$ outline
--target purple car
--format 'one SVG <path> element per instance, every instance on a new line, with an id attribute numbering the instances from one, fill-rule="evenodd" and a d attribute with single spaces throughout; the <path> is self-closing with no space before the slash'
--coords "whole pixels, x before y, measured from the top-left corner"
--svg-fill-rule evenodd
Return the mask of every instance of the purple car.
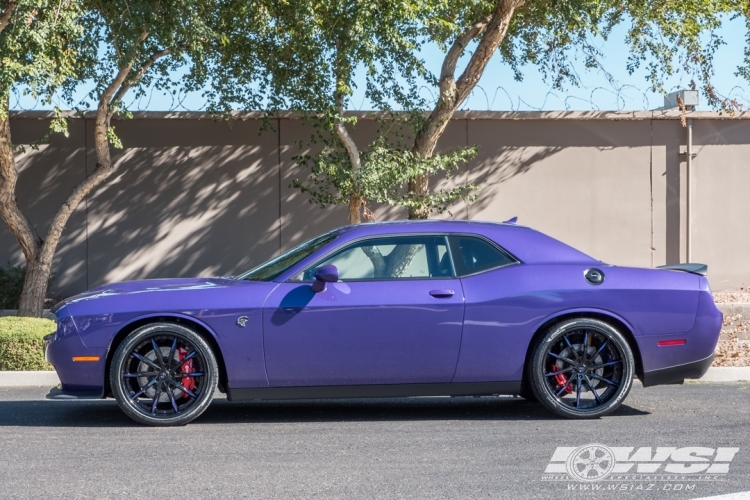
<path id="1" fill-rule="evenodd" d="M 627 396 L 636 375 L 646 387 L 701 377 L 711 364 L 723 317 L 714 303 L 702 264 L 682 264 L 660 269 L 625 268 L 605 264 L 533 229 L 509 223 L 462 221 L 410 221 L 347 226 L 314 238 L 252 270 L 236 277 L 147 280 L 109 284 L 66 300 L 56 307 L 57 331 L 45 338 L 45 358 L 55 366 L 63 386 L 47 395 L 53 399 L 105 398 L 112 395 L 126 414 L 139 423 L 164 426 L 186 424 L 206 410 L 217 387 L 229 400 L 518 395 L 537 401 L 564 418 L 596 418 L 613 412 Z"/>

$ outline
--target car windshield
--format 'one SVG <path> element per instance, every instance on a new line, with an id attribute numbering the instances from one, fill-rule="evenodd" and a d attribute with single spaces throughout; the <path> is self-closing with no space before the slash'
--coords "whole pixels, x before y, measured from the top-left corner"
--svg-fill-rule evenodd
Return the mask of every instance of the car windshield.
<path id="1" fill-rule="evenodd" d="M 310 255 L 317 250 L 335 239 L 338 235 L 338 231 L 332 231 L 308 241 L 265 263 L 241 275 L 237 276 L 237 279 L 243 279 L 253 281 L 271 281 L 290 267 L 294 265 Z"/>

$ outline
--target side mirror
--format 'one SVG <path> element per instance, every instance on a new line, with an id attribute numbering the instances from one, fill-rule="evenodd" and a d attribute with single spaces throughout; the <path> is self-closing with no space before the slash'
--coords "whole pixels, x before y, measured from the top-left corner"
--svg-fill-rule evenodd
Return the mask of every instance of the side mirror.
<path id="1" fill-rule="evenodd" d="M 326 290 L 326 283 L 338 281 L 339 277 L 338 269 L 333 265 L 325 265 L 317 269 L 314 274 L 315 281 L 311 286 L 311 290 L 316 293 L 321 292 Z"/>

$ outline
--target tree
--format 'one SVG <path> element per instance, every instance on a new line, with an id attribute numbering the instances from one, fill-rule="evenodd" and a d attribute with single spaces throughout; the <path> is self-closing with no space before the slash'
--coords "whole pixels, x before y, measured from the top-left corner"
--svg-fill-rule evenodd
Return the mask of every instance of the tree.
<path id="1" fill-rule="evenodd" d="M 608 37 L 616 24 L 630 23 L 627 40 L 631 47 L 630 70 L 646 64 L 651 85 L 659 92 L 664 79 L 681 70 L 702 81 L 710 102 L 717 103 L 721 98 L 710 85 L 712 55 L 720 42 L 714 32 L 732 6 L 722 0 L 693 0 L 668 4 L 638 1 L 622 3 L 611 0 L 549 0 L 526 3 L 522 0 L 461 0 L 454 2 L 427 0 L 386 2 L 381 0 L 339 0 L 330 2 L 253 2 L 266 16 L 264 36 L 248 37 L 244 32 L 232 37 L 230 65 L 234 76 L 243 72 L 241 54 L 263 65 L 267 75 L 260 86 L 266 111 L 285 108 L 299 111 L 316 130 L 307 145 L 319 144 L 323 151 L 313 155 L 298 155 L 297 162 L 310 168 L 310 179 L 293 183 L 319 205 L 349 204 L 349 222 L 359 222 L 364 201 L 376 201 L 409 207 L 409 218 L 428 218 L 433 211 L 443 211 L 457 199 L 468 196 L 475 186 L 465 185 L 449 190 L 430 190 L 429 178 L 440 171 L 454 172 L 458 164 L 471 157 L 471 148 L 436 156 L 435 148 L 452 116 L 474 89 L 495 52 L 514 70 L 516 79 L 523 78 L 522 66 L 536 64 L 556 88 L 580 83 L 570 61 L 582 54 L 587 67 L 602 68 L 601 54 L 592 41 L 594 36 Z M 375 109 L 387 112 L 376 140 L 362 150 L 351 137 L 358 118 L 346 113 L 353 91 L 353 77 L 356 70 L 366 71 L 366 95 Z M 417 53 L 426 39 L 435 42 L 446 52 L 439 76 L 429 75 Z M 427 114 L 416 90 L 422 78 L 439 88 L 439 97 Z M 396 120 L 414 129 L 411 134 L 391 123 L 393 108 L 406 111 Z M 227 87 L 236 98 L 242 78 Z M 257 61 L 257 53 L 270 54 L 267 61 Z M 468 60 L 461 72 L 458 67 L 463 56 Z"/>
<path id="2" fill-rule="evenodd" d="M 352 168 L 351 152 L 340 147 L 337 141 L 324 137 L 317 139 L 325 144 L 322 151 L 314 155 L 300 155 L 295 158 L 299 164 L 309 168 L 311 172 L 307 184 L 295 179 L 293 186 L 308 194 L 311 202 L 322 207 L 349 203 L 349 220 L 351 224 L 360 223 L 360 215 L 365 215 L 367 220 L 374 220 L 375 216 L 364 206 L 367 200 L 392 205 L 444 213 L 458 199 L 472 200 L 474 196 L 471 192 L 477 187 L 472 184 L 465 184 L 436 190 L 418 199 L 403 189 L 413 177 L 444 172 L 449 179 L 460 164 L 468 161 L 476 155 L 477 147 L 462 148 L 424 158 L 418 157 L 407 147 L 403 145 L 403 132 L 399 126 L 402 117 L 390 113 L 387 119 L 381 120 L 378 136 L 365 150 L 357 152 L 360 164 L 357 169 Z M 411 131 L 411 121 L 407 118 L 406 129 Z M 352 193 L 356 196 L 352 202 Z"/>
<path id="3" fill-rule="evenodd" d="M 52 260 L 64 228 L 72 213 L 85 196 L 114 172 L 110 146 L 123 147 L 110 121 L 115 113 L 128 116 L 123 100 L 130 91 L 137 95 L 150 85 L 167 90 L 175 83 L 170 80 L 170 74 L 177 66 L 189 63 L 188 56 L 198 60 L 205 44 L 209 43 L 212 33 L 207 24 L 213 14 L 211 1 L 139 0 L 96 0 L 79 3 L 61 2 L 56 4 L 70 9 L 69 26 L 60 32 L 42 36 L 38 33 L 31 33 L 28 38 L 38 37 L 44 50 L 48 50 L 50 36 L 57 35 L 65 50 L 63 54 L 73 60 L 63 59 L 65 72 L 61 74 L 57 58 L 39 63 L 44 65 L 41 72 L 26 71 L 38 79 L 37 87 L 49 91 L 61 86 L 63 95 L 72 105 L 73 90 L 85 82 L 94 81 L 94 88 L 88 96 L 96 103 L 94 142 L 97 161 L 95 169 L 73 189 L 56 213 L 44 239 L 40 238 L 26 217 L 20 211 L 13 195 L 16 175 L 15 166 L 6 167 L 12 159 L 12 150 L 5 148 L 3 155 L 3 218 L 24 250 L 27 266 L 26 279 L 19 306 L 19 316 L 41 316 L 46 288 L 52 268 Z M 13 15 L 21 25 L 36 7 L 30 6 L 27 10 Z M 56 18 L 57 12 L 51 4 L 44 4 L 50 19 Z M 58 129 L 64 129 L 64 121 L 57 120 Z"/>
<path id="4" fill-rule="evenodd" d="M 418 53 L 422 42 L 424 9 L 422 3 L 413 1 L 353 0 L 280 2 L 269 0 L 265 2 L 252 2 L 254 16 L 263 18 L 261 31 L 232 32 L 227 41 L 217 52 L 215 67 L 221 75 L 209 94 L 214 102 L 212 110 L 226 112 L 235 104 L 244 109 L 258 109 L 259 104 L 270 114 L 279 109 L 297 110 L 314 130 L 306 146 L 323 146 L 319 153 L 296 156 L 298 163 L 311 169 L 307 182 L 295 181 L 294 185 L 309 195 L 312 202 L 322 206 L 347 204 L 350 224 L 361 222 L 366 202 L 374 201 L 406 206 L 417 202 L 406 195 L 405 186 L 410 177 L 442 171 L 454 171 L 459 163 L 471 157 L 476 149 L 468 148 L 418 160 L 404 143 L 405 129 L 410 132 L 413 116 L 397 117 L 390 112 L 393 105 L 404 109 L 416 107 L 419 101 L 417 82 L 427 75 Z M 353 140 L 352 131 L 357 126 L 357 117 L 345 112 L 351 105 L 355 73 L 360 67 L 366 72 L 366 95 L 375 108 L 383 112 L 376 140 L 363 149 Z M 457 197 L 466 196 L 473 186 L 468 185 L 440 191 L 418 201 L 442 212 Z M 262 66 L 264 76 L 248 72 L 248 66 Z M 235 11 L 243 11 L 242 6 L 235 6 Z"/>
<path id="5" fill-rule="evenodd" d="M 50 276 L 51 262 L 61 231 L 61 227 L 72 211 L 71 204 L 75 202 L 75 196 L 71 195 L 58 212 L 44 239 L 40 235 L 20 209 L 16 200 L 15 189 L 18 177 L 14 155 L 17 148 L 12 142 L 9 114 L 10 93 L 14 86 L 24 86 L 26 90 L 49 104 L 53 94 L 67 78 L 74 74 L 76 55 L 70 44 L 83 31 L 76 22 L 81 14 L 80 2 L 72 0 L 6 0 L 0 3 L 0 215 L 22 248 L 27 267 L 19 311 L 21 315 L 41 316 L 44 296 Z M 59 117 L 52 121 L 52 131 L 65 131 L 64 122 Z"/>
<path id="6" fill-rule="evenodd" d="M 464 0 L 439 6 L 432 17 L 424 19 L 426 34 L 446 51 L 439 77 L 433 79 L 432 83 L 439 88 L 439 96 L 431 111 L 418 128 L 412 147 L 414 155 L 423 159 L 430 158 L 451 117 L 475 88 L 492 56 L 498 51 L 503 61 L 513 69 L 516 80 L 521 80 L 523 65 L 536 65 L 557 89 L 567 84 L 579 85 L 578 75 L 572 68 L 572 55 L 582 54 L 588 68 L 602 68 L 602 54 L 592 41 L 594 36 L 608 37 L 617 24 L 630 23 L 626 40 L 632 49 L 627 67 L 631 73 L 643 64 L 647 66 L 649 83 L 655 92 L 662 92 L 665 79 L 681 71 L 702 83 L 704 93 L 711 105 L 723 107 L 732 105 L 711 86 L 713 55 L 722 42 L 715 31 L 721 24 L 722 17 L 736 8 L 744 15 L 743 8 L 721 0 L 689 0 L 678 2 L 619 1 L 609 0 L 547 0 L 539 1 L 509 0 Z M 429 196 L 429 174 L 420 174 L 409 180 L 409 193 L 416 199 Z M 409 218 L 417 219 L 429 218 L 431 212 L 424 207 L 415 206 L 410 209 Z M 469 58 L 462 72 L 457 76 L 458 61 L 464 54 Z"/>

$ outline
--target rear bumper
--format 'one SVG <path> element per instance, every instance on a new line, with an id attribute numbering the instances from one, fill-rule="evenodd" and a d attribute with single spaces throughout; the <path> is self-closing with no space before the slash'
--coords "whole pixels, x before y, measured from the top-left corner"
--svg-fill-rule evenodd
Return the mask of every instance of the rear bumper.
<path id="1" fill-rule="evenodd" d="M 680 383 L 686 379 L 697 379 L 702 377 L 707 371 L 713 362 L 714 354 L 712 354 L 704 359 L 689 363 L 656 370 L 644 372 L 641 381 L 644 387 L 676 383 Z"/>

